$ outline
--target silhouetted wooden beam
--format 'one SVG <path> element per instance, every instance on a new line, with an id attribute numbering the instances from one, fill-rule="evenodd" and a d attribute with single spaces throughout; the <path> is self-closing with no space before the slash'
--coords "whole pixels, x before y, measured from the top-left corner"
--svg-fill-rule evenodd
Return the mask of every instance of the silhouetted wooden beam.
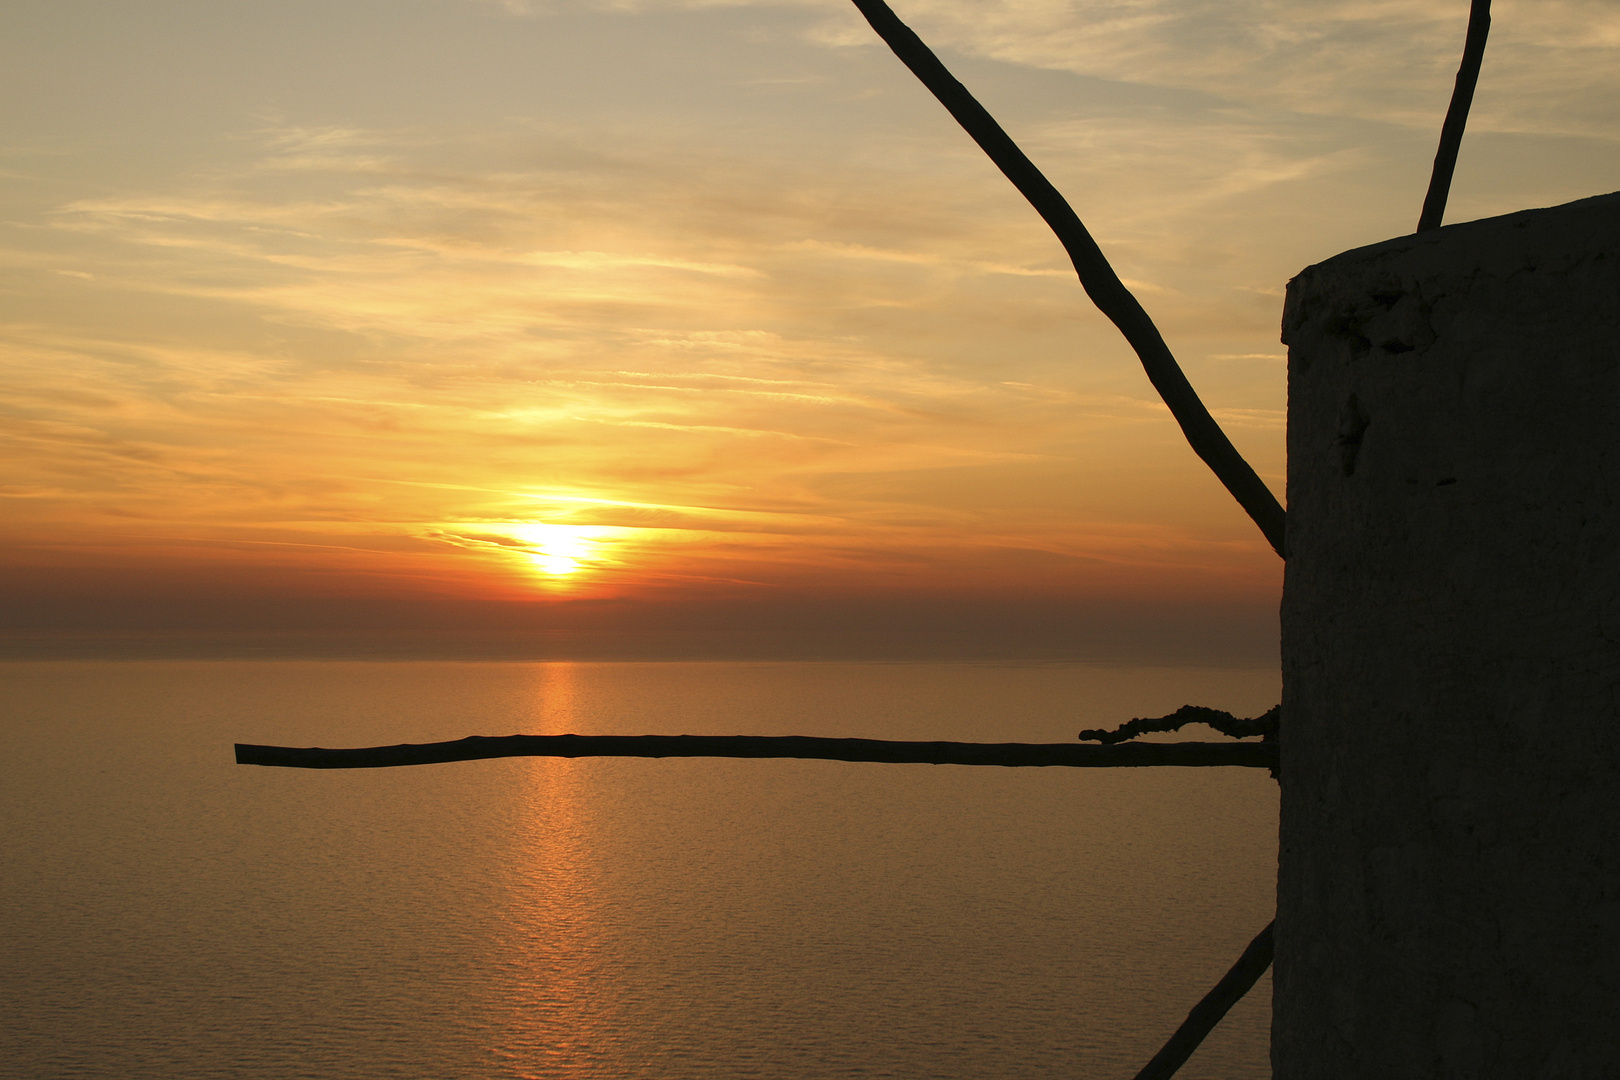
<path id="1" fill-rule="evenodd" d="M 883 0 L 852 0 L 876 32 L 959 123 L 1048 224 L 1067 251 L 1084 289 L 1100 311 L 1114 323 L 1136 352 L 1149 379 L 1174 416 L 1190 445 L 1250 516 L 1279 555 L 1284 555 L 1284 509 L 1235 448 L 1196 394 L 1152 320 L 1117 275 L 1071 206 L 985 109 Z"/>
<path id="2" fill-rule="evenodd" d="M 1225 976 L 1193 1009 L 1186 1020 L 1161 1050 L 1137 1075 L 1135 1080 L 1167 1080 L 1175 1074 L 1234 1004 L 1244 996 L 1273 961 L 1273 922 L 1260 932 Z"/>
<path id="3" fill-rule="evenodd" d="M 1463 55 L 1454 85 L 1454 90 L 1443 125 L 1430 182 L 1416 231 L 1425 232 L 1441 226 L 1462 138 L 1478 79 L 1490 26 L 1490 0 L 1472 0 Z"/>
<path id="4" fill-rule="evenodd" d="M 1089 767 L 1215 766 L 1274 767 L 1278 761 L 1275 743 L 1134 743 L 1111 746 L 1064 744 L 982 743 L 877 740 L 848 738 L 729 736 L 586 736 L 568 734 L 547 736 L 470 737 L 448 742 L 340 749 L 283 747 L 236 743 L 237 764 L 326 769 L 388 767 L 519 756 L 576 757 L 650 757 L 798 758 L 860 762 L 949 764 L 1015 767 L 1044 766 Z"/>

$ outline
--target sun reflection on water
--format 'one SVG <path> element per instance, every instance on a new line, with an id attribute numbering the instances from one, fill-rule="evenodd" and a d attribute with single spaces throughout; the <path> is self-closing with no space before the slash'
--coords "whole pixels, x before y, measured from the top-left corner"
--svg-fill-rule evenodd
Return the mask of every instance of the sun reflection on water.
<path id="1" fill-rule="evenodd" d="M 611 979 L 601 977 L 603 891 L 592 839 L 590 770 L 572 759 L 528 758 L 526 796 L 515 810 L 525 818 L 527 841 L 513 853 L 507 868 L 511 899 L 505 924 L 509 934 L 497 953 L 506 1007 L 513 1018 L 490 1050 L 515 1077 L 602 1076 L 613 1051 L 611 1032 L 618 1009 Z M 539 678 L 537 715 L 529 729 L 538 735 L 577 731 L 577 670 L 566 662 L 534 665 Z"/>

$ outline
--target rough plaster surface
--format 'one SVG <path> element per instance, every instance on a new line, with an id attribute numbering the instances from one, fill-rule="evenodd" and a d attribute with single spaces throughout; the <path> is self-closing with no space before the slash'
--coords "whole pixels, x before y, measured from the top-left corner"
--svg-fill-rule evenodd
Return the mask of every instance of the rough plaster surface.
<path id="1" fill-rule="evenodd" d="M 1273 1054 L 1277 1078 L 1498 1078 L 1553 1080 L 1620 1077 L 1620 194 L 1454 226 L 1349 252 L 1303 271 L 1289 286 L 1282 337 L 1289 347 L 1288 554 L 1283 607 L 1282 803 Z"/>

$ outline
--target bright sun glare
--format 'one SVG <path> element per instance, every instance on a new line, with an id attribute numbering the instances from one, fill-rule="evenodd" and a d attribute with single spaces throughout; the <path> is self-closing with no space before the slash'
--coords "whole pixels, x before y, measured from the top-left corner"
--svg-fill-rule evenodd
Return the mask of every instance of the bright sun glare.
<path id="1" fill-rule="evenodd" d="M 532 546 L 528 556 L 538 568 L 546 574 L 559 577 L 574 574 L 598 552 L 597 538 L 603 530 L 590 527 L 538 523 L 508 527 L 507 532 Z"/>

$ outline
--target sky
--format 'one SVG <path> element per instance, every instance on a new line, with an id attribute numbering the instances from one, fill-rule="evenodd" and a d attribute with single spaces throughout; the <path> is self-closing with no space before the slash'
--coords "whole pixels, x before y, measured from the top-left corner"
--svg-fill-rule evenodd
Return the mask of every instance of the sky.
<path id="1" fill-rule="evenodd" d="M 8 6 L 0 18 L 0 642 L 4 655 L 868 656 L 1274 663 L 1281 562 L 1184 443 L 1123 340 L 1089 304 L 1043 222 L 841 0 L 583 2 L 506 0 L 56 0 Z M 1281 497 L 1286 383 L 1278 326 L 1285 282 L 1311 262 L 1413 230 L 1461 48 L 1468 0 L 904 0 L 894 5 L 1066 195 L 1150 313 L 1232 441 Z M 1609 0 L 1500 0 L 1447 216 L 1454 223 L 1620 188 L 1620 6 Z"/>

